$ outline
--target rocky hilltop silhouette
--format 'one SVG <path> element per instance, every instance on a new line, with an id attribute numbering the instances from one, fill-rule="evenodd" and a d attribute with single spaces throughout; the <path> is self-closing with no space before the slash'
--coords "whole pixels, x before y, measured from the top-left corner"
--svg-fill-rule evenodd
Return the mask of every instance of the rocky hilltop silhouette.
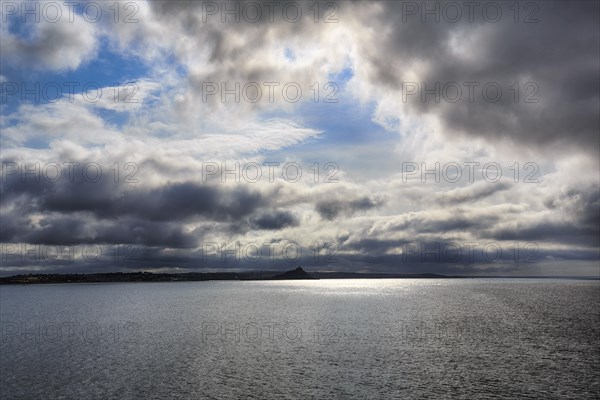
<path id="1" fill-rule="evenodd" d="M 273 276 L 272 279 L 278 280 L 297 279 L 319 279 L 313 277 L 305 271 L 300 266 L 295 269 L 284 273 Z"/>

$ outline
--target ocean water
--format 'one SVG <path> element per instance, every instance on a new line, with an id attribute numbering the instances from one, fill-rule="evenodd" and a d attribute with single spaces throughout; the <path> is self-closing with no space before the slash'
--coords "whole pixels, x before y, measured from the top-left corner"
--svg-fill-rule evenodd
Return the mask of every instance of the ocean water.
<path id="1" fill-rule="evenodd" d="M 600 399 L 600 285 L 599 281 L 526 279 L 400 280 L 331 280 L 309 281 L 126 283 L 15 286 L 0 286 L 1 337 L 0 344 L 0 399 L 280 399 L 545 398 Z"/>

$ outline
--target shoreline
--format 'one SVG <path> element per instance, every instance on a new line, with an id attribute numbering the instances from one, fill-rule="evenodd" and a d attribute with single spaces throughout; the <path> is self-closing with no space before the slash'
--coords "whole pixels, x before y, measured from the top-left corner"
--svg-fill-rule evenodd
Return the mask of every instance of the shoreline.
<path id="1" fill-rule="evenodd" d="M 288 272 L 274 271 L 256 271 L 235 273 L 231 272 L 222 272 L 200 273 L 195 272 L 183 273 L 161 273 L 139 272 L 125 273 L 121 272 L 86 274 L 25 274 L 0 277 L 0 285 L 70 284 L 85 283 L 133 283 L 156 282 L 193 282 L 216 281 L 267 281 L 290 280 L 323 280 L 342 279 L 346 280 L 365 279 L 540 279 L 585 280 L 600 280 L 600 277 L 588 276 L 500 276 L 496 275 L 486 276 L 468 276 L 446 275 L 428 273 L 418 274 L 353 273 L 341 272 L 313 272 L 302 275 L 293 275 L 293 270 Z"/>

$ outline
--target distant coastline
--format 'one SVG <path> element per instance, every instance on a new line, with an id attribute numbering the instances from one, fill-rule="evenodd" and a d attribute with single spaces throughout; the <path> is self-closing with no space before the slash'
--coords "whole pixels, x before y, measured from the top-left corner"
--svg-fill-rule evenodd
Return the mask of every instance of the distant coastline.
<path id="1" fill-rule="evenodd" d="M 231 281 L 283 280 L 350 279 L 463 279 L 486 278 L 506 278 L 565 279 L 600 280 L 600 277 L 553 276 L 451 276 L 431 273 L 413 274 L 369 273 L 341 272 L 313 272 L 307 273 L 301 267 L 286 272 L 278 271 L 219 272 L 201 273 L 197 272 L 181 273 L 120 272 L 79 274 L 23 274 L 4 277 L 0 277 L 0 285 L 40 284 L 63 283 L 92 283 L 115 282 L 183 282 L 206 281 Z"/>
<path id="2" fill-rule="evenodd" d="M 197 272 L 181 273 L 161 273 L 137 272 L 125 273 L 121 272 L 78 274 L 28 274 L 0 277 L 0 284 L 33 284 L 56 283 L 89 283 L 112 282 L 153 282 L 235 280 L 245 281 L 258 280 L 334 279 L 397 278 L 451 278 L 447 276 L 434 274 L 395 274 L 373 273 L 325 272 L 317 272 L 307 273 L 301 267 L 288 271 L 259 271 L 237 272 L 213 272 L 201 273 Z"/>

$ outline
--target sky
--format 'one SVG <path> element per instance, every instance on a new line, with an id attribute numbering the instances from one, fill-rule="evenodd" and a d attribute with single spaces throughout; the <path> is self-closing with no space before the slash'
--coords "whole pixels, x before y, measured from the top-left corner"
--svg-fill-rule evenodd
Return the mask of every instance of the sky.
<path id="1" fill-rule="evenodd" d="M 2 173 L 0 214 L 1 276 L 25 273 L 172 272 L 287 270 L 301 265 L 308 271 L 332 271 L 521 276 L 600 276 L 600 114 L 600 7 L 597 1 L 478 2 L 342 1 L 278 1 L 25 2 L 1 1 L 0 116 Z"/>

